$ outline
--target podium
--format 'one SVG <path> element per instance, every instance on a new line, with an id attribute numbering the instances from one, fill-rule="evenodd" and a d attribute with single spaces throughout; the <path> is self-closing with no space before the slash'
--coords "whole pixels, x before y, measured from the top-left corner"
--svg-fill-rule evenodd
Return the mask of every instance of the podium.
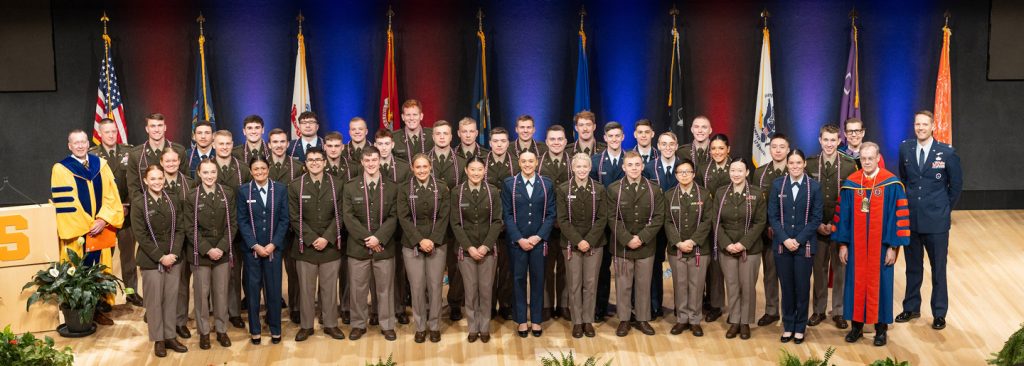
<path id="1" fill-rule="evenodd" d="M 0 328 L 9 324 L 15 333 L 53 331 L 58 324 L 59 320 L 57 305 L 50 303 L 35 303 L 29 311 L 25 310 L 28 297 L 32 294 L 32 290 L 22 291 L 22 287 L 39 271 L 49 268 L 51 263 L 60 260 L 56 227 L 56 212 L 52 204 L 43 204 L 0 208 L 0 278 L 4 279 L 0 284 Z"/>

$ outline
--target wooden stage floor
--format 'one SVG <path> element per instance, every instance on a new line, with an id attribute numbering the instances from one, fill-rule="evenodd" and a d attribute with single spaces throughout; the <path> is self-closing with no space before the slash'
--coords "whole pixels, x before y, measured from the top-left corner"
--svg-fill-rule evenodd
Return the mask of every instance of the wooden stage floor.
<path id="1" fill-rule="evenodd" d="M 229 333 L 234 345 L 227 350 L 214 343 L 210 350 L 200 350 L 193 320 L 189 322 L 194 337 L 182 341 L 190 350 L 184 354 L 172 353 L 162 359 L 154 357 L 142 318 L 144 309 L 123 305 L 115 306 L 115 326 L 102 327 L 95 335 L 81 339 L 63 339 L 54 332 L 42 333 L 55 338 L 59 346 L 68 345 L 75 350 L 77 365 L 221 365 L 225 364 L 276 365 L 361 365 L 392 354 L 399 365 L 430 365 L 475 364 L 495 366 L 510 365 L 539 365 L 539 356 L 571 350 L 580 356 L 596 355 L 617 365 L 719 364 L 740 365 L 776 364 L 782 348 L 804 358 L 813 355 L 821 357 L 830 345 L 837 349 L 831 362 L 839 365 L 862 365 L 887 356 L 909 361 L 914 365 L 982 365 L 1024 321 L 1024 258 L 1024 211 L 956 211 L 954 215 L 948 270 L 950 305 L 946 330 L 936 331 L 930 328 L 932 318 L 928 304 L 930 289 L 930 271 L 926 263 L 922 317 L 909 323 L 894 325 L 890 330 L 890 340 L 886 347 L 873 347 L 870 333 L 857 344 L 847 344 L 843 339 L 846 331 L 835 328 L 830 321 L 809 329 L 807 340 L 803 345 L 779 344 L 780 322 L 763 328 L 753 326 L 751 340 L 725 339 L 724 317 L 712 324 L 704 324 L 705 336 L 698 339 L 687 333 L 675 337 L 669 334 L 671 316 L 653 322 L 657 335 L 645 336 L 634 329 L 627 338 L 618 338 L 613 334 L 618 321 L 596 324 L 598 337 L 575 340 L 570 335 L 571 325 L 562 320 L 545 322 L 544 337 L 522 339 L 516 336 L 513 322 L 493 321 L 491 343 L 466 343 L 465 320 L 451 324 L 444 315 L 441 343 L 413 343 L 413 325 L 398 325 L 398 341 L 386 342 L 374 326 L 360 341 L 335 340 L 325 337 L 320 331 L 303 343 L 293 342 L 298 326 L 285 320 L 284 342 L 271 346 L 267 333 L 261 346 L 253 346 L 248 341 L 247 331 L 231 328 Z M 899 260 L 896 271 L 895 312 L 900 312 L 905 282 L 904 262 Z M 763 296 L 759 285 L 757 319 L 763 314 Z M 666 295 L 665 304 L 672 304 L 670 291 Z M 343 325 L 346 336 L 350 329 Z"/>

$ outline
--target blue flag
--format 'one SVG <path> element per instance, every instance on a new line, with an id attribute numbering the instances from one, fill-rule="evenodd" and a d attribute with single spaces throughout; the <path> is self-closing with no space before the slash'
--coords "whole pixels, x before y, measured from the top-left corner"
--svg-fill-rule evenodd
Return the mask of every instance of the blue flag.
<path id="1" fill-rule="evenodd" d="M 478 143 L 487 147 L 492 123 L 490 115 L 489 99 L 488 95 L 487 82 L 486 43 L 484 32 L 480 29 L 477 33 L 478 41 L 478 50 L 474 80 L 473 100 L 472 101 L 471 117 L 477 121 L 479 134 L 478 139 Z"/>
<path id="2" fill-rule="evenodd" d="M 586 35 L 582 27 L 579 31 L 579 45 L 576 84 L 575 89 L 574 114 L 584 110 L 591 110 L 590 95 L 589 70 L 586 53 Z"/>
<path id="3" fill-rule="evenodd" d="M 206 69 L 205 46 L 205 36 L 201 33 L 198 40 L 199 47 L 196 62 L 196 78 L 194 96 L 192 107 L 192 125 L 194 129 L 196 123 L 201 120 L 206 120 L 210 122 L 215 132 L 217 130 L 213 108 L 212 97 L 212 91 Z"/>

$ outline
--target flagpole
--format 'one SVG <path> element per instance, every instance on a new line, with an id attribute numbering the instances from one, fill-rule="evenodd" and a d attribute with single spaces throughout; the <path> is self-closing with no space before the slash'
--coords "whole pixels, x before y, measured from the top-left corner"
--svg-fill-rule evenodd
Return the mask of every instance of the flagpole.
<path id="1" fill-rule="evenodd" d="M 486 47 L 486 40 L 483 28 L 483 18 L 485 16 L 481 6 L 477 11 L 478 29 L 477 34 L 480 42 L 481 74 L 483 102 L 481 106 L 480 117 L 481 131 L 486 131 L 486 130 L 490 124 L 489 117 L 489 100 L 487 90 Z"/>
<path id="2" fill-rule="evenodd" d="M 675 51 L 678 46 L 679 38 L 679 34 L 677 28 L 677 17 L 680 13 L 675 4 L 674 3 L 669 13 L 672 18 L 672 25 L 671 34 L 673 38 L 672 49 L 671 53 L 672 53 L 670 64 L 670 73 L 674 70 L 676 62 L 676 55 Z M 674 80 L 670 75 L 669 95 L 668 102 L 669 107 L 672 107 Z"/>
<path id="3" fill-rule="evenodd" d="M 584 50 L 586 49 L 586 36 L 584 28 L 584 20 L 587 14 L 585 9 L 585 5 L 581 5 L 581 8 L 579 12 L 580 17 L 580 21 L 579 34 L 581 38 Z"/>
<path id="4" fill-rule="evenodd" d="M 105 11 L 104 11 L 100 19 L 103 24 L 103 33 L 102 38 L 104 42 L 104 51 L 105 55 L 104 62 L 110 59 L 109 52 L 111 45 L 111 39 L 108 34 L 107 29 L 107 24 L 110 20 Z M 105 94 L 107 110 L 106 112 L 107 118 L 113 119 L 113 114 L 109 107 L 111 104 L 110 88 L 111 90 L 110 67 L 112 65 L 108 65 L 105 69 L 105 78 L 107 86 Z"/>
<path id="5" fill-rule="evenodd" d="M 200 72 L 201 74 L 203 98 L 203 114 L 205 120 L 209 120 L 208 99 L 206 86 L 207 84 L 206 75 L 205 52 L 204 47 L 205 41 L 204 28 L 205 18 L 200 11 L 200 15 L 196 18 L 196 22 L 199 23 L 200 28 L 199 45 L 201 69 Z"/>
<path id="6" fill-rule="evenodd" d="M 301 70 L 302 74 L 302 80 L 301 78 L 302 85 L 300 89 L 301 99 L 304 103 L 308 97 L 306 93 L 308 89 L 307 83 L 305 54 L 304 37 L 302 30 L 302 24 L 305 18 L 300 10 L 296 19 L 298 23 L 298 33 L 297 37 L 298 43 L 298 51 L 302 66 Z M 301 107 L 305 110 L 305 106 Z"/>

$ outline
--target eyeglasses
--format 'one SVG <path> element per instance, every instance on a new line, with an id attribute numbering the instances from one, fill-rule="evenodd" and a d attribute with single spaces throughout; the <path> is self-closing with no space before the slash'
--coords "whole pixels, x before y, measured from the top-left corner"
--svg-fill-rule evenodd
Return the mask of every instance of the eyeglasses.
<path id="1" fill-rule="evenodd" d="M 681 170 L 683 171 L 678 171 L 676 172 L 677 174 L 686 176 L 689 175 L 693 175 L 694 173 L 694 171 L 690 170 Z"/>
<path id="2" fill-rule="evenodd" d="M 312 163 L 322 163 L 326 160 L 322 158 L 309 158 L 305 161 Z"/>
<path id="3" fill-rule="evenodd" d="M 846 130 L 846 133 L 850 135 L 859 135 L 864 134 L 865 130 L 863 129 L 851 130 L 847 129 L 849 130 Z"/>

